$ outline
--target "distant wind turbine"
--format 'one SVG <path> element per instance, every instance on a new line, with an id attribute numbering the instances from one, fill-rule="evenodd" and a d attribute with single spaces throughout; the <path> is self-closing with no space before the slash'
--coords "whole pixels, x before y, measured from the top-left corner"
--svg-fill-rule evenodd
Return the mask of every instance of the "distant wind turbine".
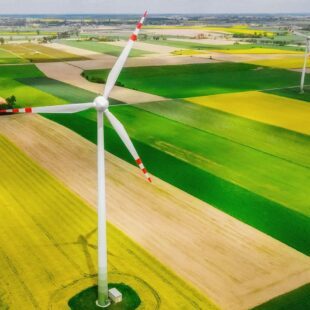
<path id="1" fill-rule="evenodd" d="M 90 109 L 97 109 L 97 149 L 98 189 L 98 299 L 96 303 L 100 307 L 108 307 L 110 303 L 108 296 L 107 263 L 106 219 L 106 205 L 105 182 L 104 138 L 104 115 L 105 115 L 127 148 L 144 174 L 147 180 L 151 183 L 151 179 L 146 170 L 138 154 L 125 129 L 118 119 L 109 111 L 109 96 L 116 82 L 134 44 L 143 25 L 148 12 L 145 12 L 139 23 L 138 23 L 127 44 L 110 72 L 104 90 L 103 95 L 95 98 L 93 102 L 89 103 L 80 103 L 55 106 L 32 107 L 17 109 L 19 108 L 0 110 L 0 113 L 34 113 L 38 114 L 53 113 L 75 113 Z"/>
<path id="2" fill-rule="evenodd" d="M 306 42 L 305 42 L 306 44 L 305 49 L 304 64 L 302 72 L 300 88 L 300 92 L 303 93 L 304 93 L 304 89 L 305 79 L 307 65 L 309 52 L 310 52 L 310 36 L 308 36 L 304 34 L 297 31 L 294 31 L 292 32 L 298 36 L 304 37 Z"/>

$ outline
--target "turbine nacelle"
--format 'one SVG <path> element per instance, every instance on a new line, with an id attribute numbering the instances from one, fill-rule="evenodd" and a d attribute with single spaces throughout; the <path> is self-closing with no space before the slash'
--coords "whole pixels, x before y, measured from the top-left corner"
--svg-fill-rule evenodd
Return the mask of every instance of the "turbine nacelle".
<path id="1" fill-rule="evenodd" d="M 100 96 L 96 97 L 94 101 L 94 105 L 97 111 L 99 111 L 104 112 L 109 106 L 109 101 L 103 96 Z"/>

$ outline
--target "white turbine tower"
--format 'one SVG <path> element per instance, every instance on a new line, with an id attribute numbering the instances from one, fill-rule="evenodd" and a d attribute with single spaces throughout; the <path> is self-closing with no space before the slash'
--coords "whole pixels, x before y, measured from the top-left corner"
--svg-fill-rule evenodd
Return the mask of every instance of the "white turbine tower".
<path id="1" fill-rule="evenodd" d="M 97 110 L 97 157 L 98 163 L 97 167 L 98 171 L 98 296 L 97 305 L 101 307 L 107 307 L 110 303 L 108 297 L 107 264 L 107 252 L 106 229 L 106 206 L 105 183 L 105 171 L 104 148 L 104 115 L 105 115 L 127 148 L 144 174 L 147 180 L 152 182 L 140 158 L 125 129 L 118 119 L 109 111 L 109 103 L 108 98 L 116 82 L 125 63 L 147 15 L 147 12 L 145 12 L 128 42 L 109 74 L 104 91 L 102 96 L 98 96 L 92 103 L 82 103 L 54 106 L 49 106 L 29 108 L 0 110 L 0 113 L 37 113 L 41 114 L 48 113 L 74 113 L 93 108 Z"/>
<path id="2" fill-rule="evenodd" d="M 309 52 L 310 52 L 310 36 L 308 36 L 299 32 L 295 31 L 293 31 L 293 33 L 299 36 L 304 37 L 306 42 L 305 51 L 304 62 L 301 79 L 300 90 L 301 93 L 304 93 L 304 89 L 305 79 L 307 65 Z"/>

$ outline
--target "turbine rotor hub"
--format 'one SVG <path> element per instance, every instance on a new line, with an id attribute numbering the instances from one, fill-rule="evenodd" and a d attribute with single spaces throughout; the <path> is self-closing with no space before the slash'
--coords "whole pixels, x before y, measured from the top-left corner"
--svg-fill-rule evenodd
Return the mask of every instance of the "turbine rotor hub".
<path id="1" fill-rule="evenodd" d="M 99 96 L 95 98 L 94 103 L 95 107 L 97 111 L 104 111 L 108 108 L 109 104 L 108 100 L 104 97 L 103 96 Z"/>

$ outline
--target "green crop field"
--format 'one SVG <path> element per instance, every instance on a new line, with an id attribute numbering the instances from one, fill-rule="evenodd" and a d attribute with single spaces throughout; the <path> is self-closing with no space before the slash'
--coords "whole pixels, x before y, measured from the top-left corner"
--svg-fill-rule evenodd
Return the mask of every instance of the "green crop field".
<path id="1" fill-rule="evenodd" d="M 99 42 L 85 41 L 63 40 L 59 42 L 70 46 L 88 50 L 104 54 L 106 54 L 118 57 L 121 53 L 123 49 L 122 47 L 115 46 L 110 44 Z M 150 54 L 149 52 L 140 50 L 138 49 L 132 49 L 132 50 L 129 57 L 140 57 L 145 55 Z"/>
<path id="2" fill-rule="evenodd" d="M 310 142 L 310 137 L 296 132 L 240 117 L 232 114 L 198 105 L 192 104 L 184 100 L 169 100 L 171 101 L 153 102 L 136 105 L 136 107 L 163 117 L 206 132 L 249 147 L 263 153 L 267 153 L 274 156 L 305 167 L 310 168 L 310 150 L 308 146 Z"/>
<path id="3" fill-rule="evenodd" d="M 96 96 L 96 94 L 86 90 L 58 81 L 45 77 L 37 77 L 33 78 L 27 78 L 17 79 L 17 81 L 40 90 L 44 92 L 60 98 L 65 100 L 68 102 L 77 102 L 81 103 L 88 102 L 92 102 Z M 122 104 L 122 102 L 114 99 L 110 99 L 110 104 Z"/>
<path id="4" fill-rule="evenodd" d="M 125 68 L 120 75 L 119 82 L 126 87 L 170 98 L 183 98 L 215 94 L 246 91 L 249 90 L 259 90 L 298 85 L 300 80 L 300 73 L 285 70 L 268 68 L 263 67 L 259 68 L 253 65 L 237 63 L 214 63 L 212 64 L 201 64 L 170 66 L 138 67 Z M 109 70 L 90 70 L 84 71 L 84 75 L 89 79 L 94 78 L 105 81 Z"/>
<path id="5" fill-rule="evenodd" d="M 12 79 L 23 78 L 27 78 L 44 77 L 44 74 L 34 65 L 20 65 L 16 66 L 2 66 L 0 72 L 0 78 Z"/>
<path id="6" fill-rule="evenodd" d="M 301 184 L 307 184 L 306 177 L 309 173 L 307 169 L 309 163 L 307 151 L 308 137 L 290 132 L 221 112 L 183 102 L 168 101 L 164 104 L 158 103 L 149 111 L 126 106 L 112 108 L 119 117 L 123 121 L 148 167 L 153 174 L 257 228 L 305 253 L 309 253 L 307 230 L 310 225 L 306 206 L 308 199 L 303 193 Z M 95 115 L 89 111 L 75 115 L 50 115 L 49 118 L 72 129 L 91 141 L 96 143 L 96 128 Z M 26 81 L 42 90 L 51 92 L 54 96 L 75 102 L 82 98 L 87 102 L 92 94 L 81 90 L 77 92 L 74 87 L 70 92 L 71 86 L 46 79 L 31 79 L 28 74 Z M 107 150 L 131 163 L 132 159 L 121 146 L 119 139 L 107 124 Z M 287 231 L 288 222 L 294 229 Z M 268 166 L 270 169 L 261 169 L 261 165 Z M 173 112 L 167 112 L 170 103 Z M 265 217 L 259 216 L 264 211 Z M 56 88 L 49 86 L 59 84 Z M 144 109 L 151 106 L 143 105 Z M 10 75 L 12 71 L 5 74 Z M 193 121 L 197 122 L 196 127 Z M 263 138 L 268 135 L 268 139 Z"/>
<path id="7" fill-rule="evenodd" d="M 9 44 L 1 45 L 1 49 L 18 57 L 25 60 L 23 62 L 46 62 L 61 61 L 80 60 L 87 59 L 84 57 L 80 56 L 69 53 L 48 47 L 39 44 L 29 43 L 23 43 L 21 44 Z"/>
<path id="8" fill-rule="evenodd" d="M 7 139 L 0 137 L 0 153 L 1 157 L 0 166 L 1 175 L 0 186 L 0 200 L 1 204 L 0 213 L 1 221 L 0 232 L 0 276 L 1 280 L 0 295 L 0 301 L 1 309 L 7 306 L 11 309 L 65 309 L 69 300 L 83 289 L 93 286 L 96 282 L 96 263 L 97 259 L 96 242 L 96 236 L 97 216 L 94 210 L 21 152 Z M 160 306 L 167 309 L 178 307 L 185 309 L 216 309 L 207 298 L 185 283 L 129 239 L 112 225 L 108 225 L 109 263 L 109 278 L 113 283 L 125 282 L 137 292 L 144 308 L 156 309 Z"/>
<path id="9" fill-rule="evenodd" d="M 286 309 L 295 310 L 302 310 L 309 309 L 310 307 L 310 298 L 309 300 L 310 292 L 310 284 L 307 284 L 293 291 L 273 299 L 263 304 L 252 309 L 253 310 L 288 310 Z"/>
<path id="10" fill-rule="evenodd" d="M 270 90 L 264 91 L 267 93 L 274 94 L 276 95 L 294 99 L 302 100 L 303 101 L 310 102 L 310 85 L 304 87 L 305 92 L 303 93 L 300 92 L 300 88 L 299 86 L 291 88 L 286 88 Z M 310 82 L 310 78 L 309 80 L 310 75 L 307 75 L 306 78 L 307 78 L 305 82 L 306 84 L 308 83 L 309 84 Z"/>

